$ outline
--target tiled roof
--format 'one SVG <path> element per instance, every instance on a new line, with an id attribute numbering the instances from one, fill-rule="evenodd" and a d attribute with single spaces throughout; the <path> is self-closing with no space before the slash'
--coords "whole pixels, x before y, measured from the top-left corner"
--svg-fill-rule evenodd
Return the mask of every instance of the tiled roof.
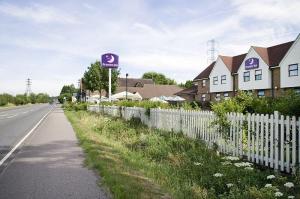
<path id="1" fill-rule="evenodd" d="M 238 70 L 243 61 L 247 54 L 243 54 L 235 56 L 234 56 L 232 60 L 232 68 L 231 72 L 233 73 L 237 73 Z"/>
<path id="2" fill-rule="evenodd" d="M 208 78 L 216 62 L 215 61 L 213 62 L 201 72 L 198 76 L 194 78 L 194 80 L 206 78 Z"/>
<path id="3" fill-rule="evenodd" d="M 175 96 L 175 93 L 177 93 L 181 91 L 183 89 L 176 85 L 161 85 L 145 84 L 144 87 L 128 87 L 128 92 L 134 93 L 137 92 L 141 95 L 143 99 L 149 99 L 153 97 L 168 96 Z M 116 93 L 126 91 L 126 87 L 117 87 L 115 94 Z"/>
<path id="4" fill-rule="evenodd" d="M 227 56 L 223 56 L 222 55 L 218 56 L 220 57 L 231 73 L 232 69 L 232 57 Z"/>
<path id="5" fill-rule="evenodd" d="M 144 86 L 144 84 L 154 84 L 154 81 L 151 79 L 147 79 L 131 78 L 127 78 L 127 86 L 130 87 L 135 87 L 140 84 L 140 86 Z M 118 86 L 121 87 L 126 87 L 126 78 L 118 78 Z"/>
<path id="6" fill-rule="evenodd" d="M 198 90 L 197 88 L 198 87 L 194 85 L 190 88 L 183 89 L 183 90 L 176 93 L 174 94 L 178 95 L 185 94 L 192 95 L 196 95 Z"/>
<path id="7" fill-rule="evenodd" d="M 288 51 L 294 42 L 295 41 L 292 41 L 285 43 L 269 47 L 265 48 L 261 47 L 253 47 L 254 49 L 260 56 L 265 62 L 265 63 L 271 67 L 278 66 L 280 62 Z"/>

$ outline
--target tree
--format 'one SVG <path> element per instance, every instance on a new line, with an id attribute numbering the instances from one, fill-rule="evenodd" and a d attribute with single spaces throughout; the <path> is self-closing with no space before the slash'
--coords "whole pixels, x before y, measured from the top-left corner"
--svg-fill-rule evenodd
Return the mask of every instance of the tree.
<path id="1" fill-rule="evenodd" d="M 170 85 L 176 85 L 176 81 L 172 79 L 168 78 L 163 74 L 155 72 L 147 72 L 143 74 L 142 78 L 145 79 L 151 79 L 153 80 L 155 84 Z"/>
<path id="2" fill-rule="evenodd" d="M 85 71 L 83 79 L 84 84 L 87 89 L 93 92 L 95 91 L 99 91 L 100 95 L 103 88 L 108 94 L 109 90 L 109 81 L 108 83 L 109 77 L 109 70 L 105 68 L 102 67 L 100 62 L 98 61 L 94 62 L 96 63 L 92 63 L 90 67 L 88 67 L 87 71 Z M 117 79 L 120 72 L 118 71 L 120 70 L 112 69 L 112 79 L 111 77 L 112 87 L 113 94 L 116 89 L 117 85 Z"/>
<path id="3" fill-rule="evenodd" d="M 64 102 L 64 98 L 65 99 L 68 101 L 72 101 L 72 97 L 73 93 L 76 93 L 77 91 L 77 90 L 73 84 L 69 85 L 64 85 L 61 90 L 60 94 L 58 98 L 59 102 L 62 103 Z"/>
<path id="4" fill-rule="evenodd" d="M 193 85 L 193 81 L 191 80 L 187 80 L 184 84 L 182 83 L 179 84 L 180 87 L 185 88 L 191 88 Z"/>

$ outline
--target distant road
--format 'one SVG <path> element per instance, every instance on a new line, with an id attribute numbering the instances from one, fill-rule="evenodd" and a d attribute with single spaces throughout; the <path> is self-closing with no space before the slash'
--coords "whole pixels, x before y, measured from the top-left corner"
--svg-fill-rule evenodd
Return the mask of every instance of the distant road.
<path id="1" fill-rule="evenodd" d="M 48 104 L 38 104 L 36 105 L 27 106 L 8 108 L 10 109 L 0 109 L 0 160 L 28 133 L 45 114 L 50 111 L 52 106 Z"/>

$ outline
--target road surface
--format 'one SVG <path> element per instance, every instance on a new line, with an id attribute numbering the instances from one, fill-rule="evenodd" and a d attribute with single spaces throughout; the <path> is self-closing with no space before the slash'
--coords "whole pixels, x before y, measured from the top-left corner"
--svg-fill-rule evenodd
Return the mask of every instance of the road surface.
<path id="1" fill-rule="evenodd" d="M 109 197 L 104 190 L 100 188 L 97 184 L 100 180 L 93 171 L 92 171 L 83 166 L 84 154 L 81 148 L 77 145 L 77 140 L 71 125 L 60 108 L 55 108 L 36 129 L 30 137 L 28 137 L 20 150 L 0 174 L 0 198 L 3 199 L 58 199 L 105 199 Z M 30 120 L 32 124 L 42 118 L 42 115 L 47 113 L 51 107 L 47 105 L 42 105 L 29 108 L 23 108 L 19 110 L 12 110 L 8 113 L 12 115 L 18 114 L 33 109 L 31 118 L 30 114 L 26 120 L 26 116 L 18 116 L 24 119 L 15 119 L 14 122 L 4 122 L 0 123 L 4 127 L 11 130 L 13 137 L 18 137 L 17 129 L 21 128 L 23 124 L 29 126 Z M 0 126 L 1 132 L 0 136 L 5 135 L 7 142 L 13 143 L 13 139 L 9 139 L 8 133 L 5 133 Z M 16 128 L 8 127 L 9 124 Z"/>

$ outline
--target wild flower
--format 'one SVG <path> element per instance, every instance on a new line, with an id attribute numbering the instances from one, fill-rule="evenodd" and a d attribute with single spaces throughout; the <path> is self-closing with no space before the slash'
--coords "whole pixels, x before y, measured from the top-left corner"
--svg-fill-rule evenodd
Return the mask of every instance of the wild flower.
<path id="1" fill-rule="evenodd" d="M 266 184 L 265 187 L 268 188 L 272 187 L 272 184 Z"/>
<path id="2" fill-rule="evenodd" d="M 225 166 L 225 165 L 229 165 L 233 164 L 229 161 L 224 161 L 226 162 L 221 162 L 221 164 Z"/>
<path id="3" fill-rule="evenodd" d="M 203 164 L 199 162 L 194 162 L 194 165 L 198 166 Z"/>
<path id="4" fill-rule="evenodd" d="M 251 167 L 246 167 L 243 169 L 248 170 L 253 170 L 253 168 Z"/>
<path id="5" fill-rule="evenodd" d="M 236 161 L 240 159 L 237 157 L 231 156 L 228 156 L 221 158 L 225 160 Z"/>
<path id="6" fill-rule="evenodd" d="M 288 182 L 284 184 L 285 187 L 290 188 L 294 187 L 294 184 L 292 182 Z"/>
<path id="7" fill-rule="evenodd" d="M 238 167 L 251 167 L 252 165 L 252 163 L 246 162 L 242 162 L 238 163 L 234 163 L 235 166 Z"/>
<path id="8" fill-rule="evenodd" d="M 288 199 L 294 199 L 296 197 L 294 196 L 288 196 Z"/>
<path id="9" fill-rule="evenodd" d="M 283 196 L 283 193 L 282 193 L 278 191 L 276 192 L 275 193 L 275 197 L 279 197 Z"/>
<path id="10" fill-rule="evenodd" d="M 267 179 L 274 179 L 275 177 L 275 175 L 271 175 L 267 176 Z"/>
<path id="11" fill-rule="evenodd" d="M 233 186 L 233 184 L 231 183 L 229 183 L 225 185 L 229 188 Z"/>
<path id="12" fill-rule="evenodd" d="M 222 177 L 224 175 L 220 173 L 216 173 L 212 176 L 217 177 Z"/>

